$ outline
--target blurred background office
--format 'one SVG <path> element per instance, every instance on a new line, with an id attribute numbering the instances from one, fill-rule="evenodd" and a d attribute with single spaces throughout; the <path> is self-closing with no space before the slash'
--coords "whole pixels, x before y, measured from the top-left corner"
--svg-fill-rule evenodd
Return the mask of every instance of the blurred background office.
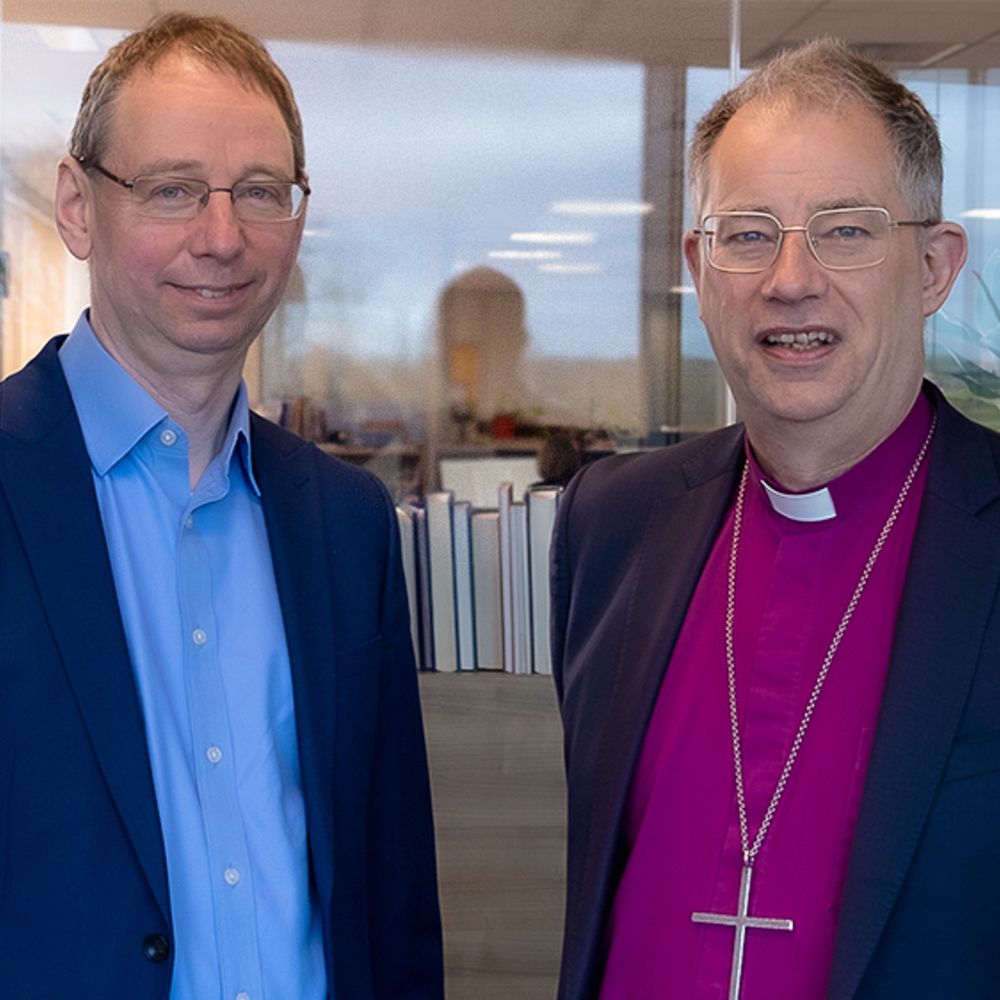
<path id="1" fill-rule="evenodd" d="M 734 417 L 680 258 L 680 236 L 691 221 L 684 172 L 685 144 L 697 118 L 743 69 L 782 47 L 820 34 L 838 34 L 895 67 L 939 118 L 946 146 L 945 212 L 971 231 L 971 259 L 945 307 L 927 324 L 928 369 L 958 405 L 983 422 L 1000 426 L 1000 10 L 997 0 L 372 0 L 209 1 L 178 6 L 224 15 L 265 39 L 295 88 L 303 112 L 312 198 L 298 267 L 282 304 L 249 358 L 246 375 L 253 406 L 349 460 L 373 468 L 401 499 L 444 484 L 480 504 L 495 501 L 497 479 L 512 478 L 519 488 L 564 480 L 576 464 L 610 449 L 652 447 L 720 425 Z M 546 1000 L 554 995 L 563 906 L 564 828 L 560 733 L 550 678 L 483 673 L 421 675 L 432 770 L 450 1000 Z M 168 4 L 144 0 L 4 0 L 0 29 L 0 374 L 19 369 L 53 333 L 68 330 L 87 301 L 86 268 L 66 253 L 52 223 L 52 186 L 86 76 L 110 46 Z"/>
<path id="2" fill-rule="evenodd" d="M 893 65 L 939 117 L 947 147 L 946 213 L 970 228 L 972 259 L 946 307 L 928 326 L 929 369 L 961 406 L 988 423 L 1000 422 L 1000 6 L 991 0 L 564 0 L 541 5 L 531 0 L 340 0 L 332 5 L 295 0 L 281 5 L 220 0 L 210 7 L 265 38 L 291 79 L 302 106 L 313 194 L 299 270 L 247 369 L 254 406 L 358 463 L 371 463 L 399 495 L 438 486 L 441 456 L 532 455 L 554 431 L 613 447 L 653 446 L 719 425 L 732 417 L 680 257 L 680 234 L 690 222 L 684 178 L 684 147 L 693 122 L 738 71 L 782 46 L 822 33 L 839 34 Z M 66 0 L 6 0 L 2 9 L 2 162 L 0 366 L 4 375 L 20 367 L 52 333 L 68 329 L 86 300 L 86 270 L 65 253 L 51 222 L 51 189 L 84 79 L 109 46 L 161 7 L 147 0 L 81 4 Z"/>

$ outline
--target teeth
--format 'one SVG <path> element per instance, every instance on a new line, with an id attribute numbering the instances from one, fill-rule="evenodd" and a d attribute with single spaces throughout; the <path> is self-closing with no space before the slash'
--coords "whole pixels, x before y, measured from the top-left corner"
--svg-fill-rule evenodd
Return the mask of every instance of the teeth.
<path id="1" fill-rule="evenodd" d="M 217 299 L 222 297 L 226 294 L 226 290 L 219 290 L 204 288 L 199 288 L 195 290 L 199 296 L 206 299 Z"/>
<path id="2" fill-rule="evenodd" d="M 768 345 L 786 347 L 799 351 L 807 351 L 824 344 L 833 343 L 835 337 L 827 331 L 808 331 L 810 332 L 786 333 L 766 336 L 765 341 Z"/>

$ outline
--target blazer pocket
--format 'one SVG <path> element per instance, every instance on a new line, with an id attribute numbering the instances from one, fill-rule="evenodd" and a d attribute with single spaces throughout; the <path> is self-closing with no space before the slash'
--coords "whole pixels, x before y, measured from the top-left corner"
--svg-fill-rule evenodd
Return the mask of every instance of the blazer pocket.
<path id="1" fill-rule="evenodd" d="M 985 734 L 975 738 L 958 741 L 954 746 L 948 761 L 943 780 L 945 783 L 974 777 L 1000 771 L 1000 732 Z"/>

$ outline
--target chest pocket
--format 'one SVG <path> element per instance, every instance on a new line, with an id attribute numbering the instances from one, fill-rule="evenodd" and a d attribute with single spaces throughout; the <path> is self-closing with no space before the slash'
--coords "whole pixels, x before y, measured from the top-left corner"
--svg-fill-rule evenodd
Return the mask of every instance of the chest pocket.
<path id="1" fill-rule="evenodd" d="M 954 746 L 947 765 L 943 781 L 948 782 L 958 781 L 1000 771 L 1000 732 L 985 734 L 976 738 L 959 741 Z"/>

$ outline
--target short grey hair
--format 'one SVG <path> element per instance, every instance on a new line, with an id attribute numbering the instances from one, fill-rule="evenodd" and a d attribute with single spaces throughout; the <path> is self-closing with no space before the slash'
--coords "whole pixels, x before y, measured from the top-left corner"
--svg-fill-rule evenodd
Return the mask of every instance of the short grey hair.
<path id="1" fill-rule="evenodd" d="M 943 156 L 939 132 L 934 118 L 916 94 L 875 63 L 856 52 L 840 39 L 825 37 L 782 52 L 719 98 L 696 126 L 689 153 L 689 173 L 696 211 L 700 211 L 700 200 L 707 175 L 710 155 L 719 134 L 737 111 L 751 102 L 833 109 L 860 105 L 874 113 L 885 126 L 893 153 L 899 190 L 917 217 L 938 223 L 942 214 Z"/>
<path id="2" fill-rule="evenodd" d="M 127 36 L 114 46 L 93 71 L 86 85 L 70 141 L 70 154 L 86 166 L 96 164 L 106 153 L 115 102 L 125 82 L 140 70 L 151 71 L 160 59 L 177 52 L 192 55 L 212 68 L 233 73 L 242 81 L 275 101 L 288 130 L 293 152 L 295 180 L 302 181 L 306 169 L 301 117 L 289 82 L 260 41 L 222 18 L 175 12 L 159 16 L 142 29 Z"/>

